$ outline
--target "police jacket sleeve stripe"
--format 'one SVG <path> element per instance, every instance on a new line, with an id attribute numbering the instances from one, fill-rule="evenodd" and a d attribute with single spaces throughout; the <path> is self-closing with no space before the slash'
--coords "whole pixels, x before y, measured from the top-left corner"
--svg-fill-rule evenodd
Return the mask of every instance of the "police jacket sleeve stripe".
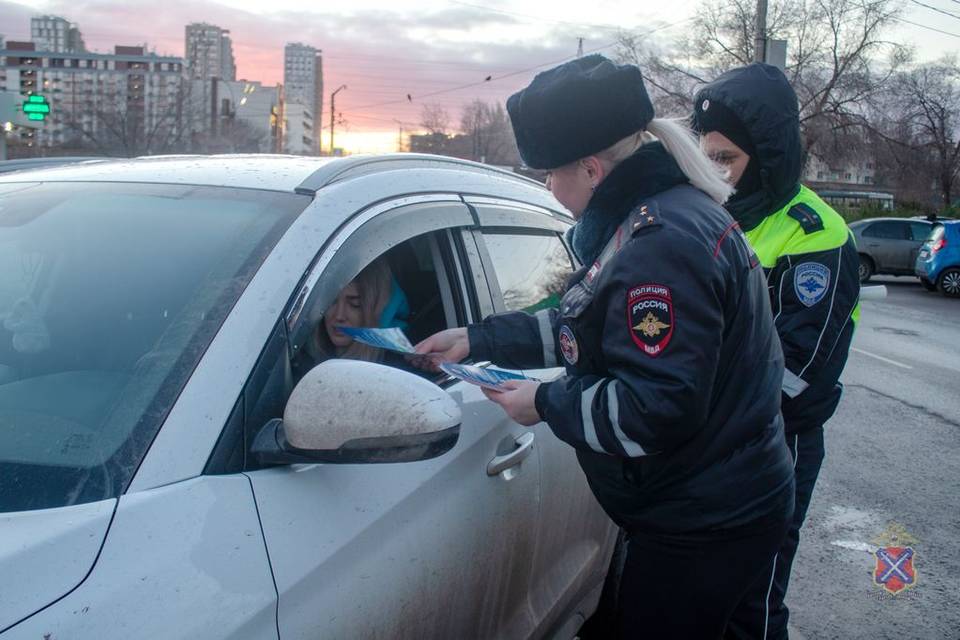
<path id="1" fill-rule="evenodd" d="M 522 312 L 514 312 L 492 315 L 480 323 L 468 326 L 468 335 L 470 346 L 470 357 L 475 361 L 490 361 L 499 366 L 516 369 L 537 368 L 556 366 L 557 360 L 556 349 L 548 353 L 545 335 L 555 344 L 553 338 L 555 310 L 544 310 L 541 314 L 533 315 Z"/>
<path id="2" fill-rule="evenodd" d="M 606 386 L 607 402 L 610 421 L 619 443 L 627 456 L 632 458 L 641 457 L 647 455 L 644 449 L 640 445 L 629 438 L 623 431 L 620 425 L 619 408 L 619 401 L 617 396 L 618 380 L 613 380 Z"/>
<path id="3" fill-rule="evenodd" d="M 556 352 L 556 343 L 554 339 L 554 329 L 552 319 L 553 313 L 548 309 L 537 311 L 535 315 L 538 321 L 541 341 L 543 345 L 543 365 L 546 367 L 556 367 L 558 363 Z"/>
<path id="4" fill-rule="evenodd" d="M 607 451 L 601 446 L 594 421 L 594 411 L 593 409 L 594 399 L 603 382 L 602 378 L 582 392 L 581 397 L 581 418 L 584 439 L 588 446 L 594 451 L 598 453 L 607 453 Z"/>

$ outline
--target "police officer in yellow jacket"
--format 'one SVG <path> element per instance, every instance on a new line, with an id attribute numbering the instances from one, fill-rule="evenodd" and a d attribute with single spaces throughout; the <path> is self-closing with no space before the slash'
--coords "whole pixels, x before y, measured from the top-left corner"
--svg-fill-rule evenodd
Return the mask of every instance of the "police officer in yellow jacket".
<path id="1" fill-rule="evenodd" d="M 801 528 L 824 455 L 823 424 L 834 414 L 843 390 L 839 382 L 859 313 L 858 257 L 854 241 L 844 220 L 811 190 L 799 183 L 802 161 L 797 97 L 784 74 L 773 66 L 757 63 L 727 72 L 700 90 L 695 97 L 693 120 L 705 150 L 716 161 L 727 167 L 736 191 L 726 205 L 755 250 L 766 273 L 771 306 L 785 358 L 782 406 L 787 442 L 794 459 L 796 478 L 796 506 L 791 528 L 770 569 L 755 582 L 729 622 L 728 637 L 787 638 L 788 609 L 783 602 Z"/>

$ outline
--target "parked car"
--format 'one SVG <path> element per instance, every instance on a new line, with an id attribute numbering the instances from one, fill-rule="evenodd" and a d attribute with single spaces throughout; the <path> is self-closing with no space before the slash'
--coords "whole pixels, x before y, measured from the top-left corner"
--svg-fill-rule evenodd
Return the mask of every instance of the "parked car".
<path id="1" fill-rule="evenodd" d="M 925 288 L 931 291 L 938 290 L 948 297 L 960 297 L 960 221 L 945 221 L 936 225 L 919 253 L 915 266 L 915 272 Z"/>
<path id="2" fill-rule="evenodd" d="M 875 274 L 899 275 L 913 275 L 916 258 L 922 245 L 929 235 L 935 223 L 927 220 L 896 218 L 874 218 L 853 222 L 849 226 L 854 235 L 860 257 L 859 271 L 861 283 L 867 282 Z"/>
<path id="3" fill-rule="evenodd" d="M 63 167 L 0 176 L 0 588 L 0 638 L 366 638 L 571 637 L 596 608 L 615 544 L 616 528 L 596 504 L 572 451 L 543 424 L 527 429 L 513 422 L 474 385 L 366 362 L 327 360 L 296 381 L 291 368 L 341 289 L 375 258 L 385 258 L 410 305 L 406 334 L 415 342 L 438 330 L 473 322 L 490 313 L 541 306 L 575 266 L 562 235 L 573 220 L 539 183 L 459 159 L 406 155 L 334 159 L 254 156 L 156 158 Z M 543 380 L 559 376 L 561 368 L 523 372 Z"/>

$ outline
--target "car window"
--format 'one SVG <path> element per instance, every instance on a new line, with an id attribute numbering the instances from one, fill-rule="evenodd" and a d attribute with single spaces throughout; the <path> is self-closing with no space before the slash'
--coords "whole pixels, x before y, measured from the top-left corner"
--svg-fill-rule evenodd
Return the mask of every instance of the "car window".
<path id="1" fill-rule="evenodd" d="M 912 240 L 919 242 L 923 242 L 927 240 L 931 234 L 934 225 L 922 222 L 909 222 L 912 236 Z"/>
<path id="2" fill-rule="evenodd" d="M 262 191 L 169 185 L 69 184 L 46 183 L 0 195 L 0 512 L 58 507 L 115 497 L 121 493 L 211 339 L 273 245 L 309 201 L 308 197 Z"/>
<path id="3" fill-rule="evenodd" d="M 909 239 L 909 235 L 910 231 L 907 223 L 895 221 L 883 221 L 876 222 L 868 226 L 863 232 L 863 236 L 885 239 Z"/>
<path id="4" fill-rule="evenodd" d="M 361 274 L 369 268 L 389 272 L 391 294 L 376 297 L 385 304 L 377 306 L 374 314 L 390 326 L 400 328 L 414 344 L 438 331 L 462 325 L 465 317 L 463 293 L 456 284 L 452 252 L 443 232 L 433 232 L 410 239 L 377 256 L 365 266 Z M 258 365 L 244 391 L 246 417 L 243 442 L 248 450 L 256 433 L 271 419 L 282 417 L 286 402 L 296 383 L 313 367 L 330 358 L 345 357 L 373 361 L 433 378 L 438 376 L 421 372 L 408 364 L 401 354 L 379 349 L 372 349 L 355 342 L 346 346 L 334 344 L 335 337 L 325 321 L 329 311 L 308 309 L 303 318 L 319 317 L 308 332 L 295 332 L 304 337 L 282 349 L 268 350 L 268 355 Z M 232 460 L 242 460 L 244 455 L 218 452 L 217 457 Z M 247 457 L 244 468 L 248 470 L 260 468 L 257 461 Z M 240 447 L 240 437 L 221 439 L 230 446 Z M 239 471 L 239 468 L 222 467 L 208 472 L 219 473 Z M 352 281 L 334 283 L 340 290 L 364 276 L 359 276 Z"/>
<path id="5" fill-rule="evenodd" d="M 568 278 L 574 269 L 568 251 L 556 234 L 526 234 L 491 232 L 484 232 L 484 241 L 498 281 L 506 309 L 532 312 L 540 309 L 558 306 Z"/>

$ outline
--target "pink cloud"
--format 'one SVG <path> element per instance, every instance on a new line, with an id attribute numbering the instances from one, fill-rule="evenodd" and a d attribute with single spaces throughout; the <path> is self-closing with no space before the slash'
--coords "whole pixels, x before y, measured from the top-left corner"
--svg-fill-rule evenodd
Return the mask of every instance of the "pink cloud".
<path id="1" fill-rule="evenodd" d="M 572 55 L 579 29 L 556 27 L 551 38 L 511 45 L 464 42 L 455 46 L 413 39 L 408 35 L 411 29 L 450 29 L 466 24 L 512 24 L 518 19 L 461 6 L 430 14 L 398 13 L 365 14 L 351 17 L 334 14 L 278 12 L 266 16 L 228 8 L 210 1 L 166 0 L 161 7 L 117 0 L 55 0 L 46 11 L 78 23 L 89 48 L 109 52 L 115 44 L 135 45 L 144 43 L 161 54 L 183 55 L 184 26 L 190 22 L 207 22 L 231 30 L 238 77 L 273 84 L 283 82 L 283 49 L 286 42 L 298 41 L 324 50 L 325 93 L 344 83 L 349 88 L 337 95 L 337 106 L 352 131 L 396 131 L 395 119 L 405 122 L 408 129 L 419 121 L 422 104 L 442 104 L 457 123 L 460 107 L 475 98 L 499 102 L 528 83 L 536 71 L 516 72 Z M 28 38 L 31 9 L 0 0 L 0 13 L 9 39 Z M 593 42 L 609 41 L 612 37 L 607 33 L 597 35 Z M 474 83 L 478 86 L 450 91 L 460 86 Z M 481 54 L 486 63 L 475 62 Z M 488 75 L 495 80 L 483 82 Z"/>

